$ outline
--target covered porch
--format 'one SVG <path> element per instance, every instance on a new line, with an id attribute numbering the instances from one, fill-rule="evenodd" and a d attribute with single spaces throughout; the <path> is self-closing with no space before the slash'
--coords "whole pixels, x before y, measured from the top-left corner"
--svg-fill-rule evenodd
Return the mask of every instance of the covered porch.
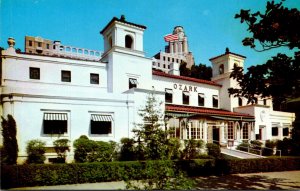
<path id="1" fill-rule="evenodd" d="M 254 117 L 245 114 L 227 111 L 225 110 L 204 108 L 198 107 L 185 106 L 173 105 L 166 105 L 166 111 L 165 115 L 167 119 L 167 127 L 171 132 L 170 137 L 175 137 L 181 140 L 193 139 L 198 140 L 202 140 L 208 143 L 214 143 L 218 144 L 222 146 L 230 147 L 235 146 L 239 144 L 244 141 L 255 140 L 254 121 Z"/>

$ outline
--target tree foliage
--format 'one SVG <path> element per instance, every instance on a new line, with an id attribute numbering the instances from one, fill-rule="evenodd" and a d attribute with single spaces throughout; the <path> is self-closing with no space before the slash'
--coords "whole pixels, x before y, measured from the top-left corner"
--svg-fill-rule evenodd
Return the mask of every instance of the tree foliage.
<path id="1" fill-rule="evenodd" d="M 275 107 L 283 103 L 288 99 L 296 98 L 300 96 L 300 52 L 295 51 L 293 57 L 280 53 L 270 59 L 264 64 L 255 66 L 251 66 L 245 74 L 243 74 L 243 69 L 236 66 L 230 76 L 238 81 L 240 88 L 230 88 L 229 93 L 235 96 L 248 98 L 248 103 L 253 102 L 256 96 L 267 97 L 272 97 L 274 102 Z M 246 23 L 248 26 L 248 30 L 252 36 L 245 38 L 242 42 L 244 46 L 248 46 L 257 51 L 264 51 L 280 47 L 287 47 L 291 50 L 299 50 L 300 46 L 300 28 L 294 26 L 298 26 L 300 22 L 300 11 L 294 8 L 290 9 L 283 6 L 283 1 L 279 3 L 275 3 L 273 2 L 267 2 L 265 13 L 256 12 L 252 13 L 248 10 L 241 10 L 239 14 L 236 14 L 235 18 L 240 19 L 241 23 Z"/>
<path id="2" fill-rule="evenodd" d="M 67 139 L 58 139 L 53 142 L 54 148 L 58 156 L 58 161 L 64 163 L 67 155 L 67 153 L 65 152 L 70 151 L 69 147 L 69 142 L 71 142 Z"/>
<path id="3" fill-rule="evenodd" d="M 211 80 L 212 74 L 212 68 L 205 65 L 206 64 L 193 65 L 190 69 L 186 67 L 187 63 L 183 62 L 180 66 L 179 71 L 180 69 L 180 75 L 183 76 L 191 77 L 199 79 L 210 80 Z"/>
<path id="4" fill-rule="evenodd" d="M 1 153 L 1 162 L 12 165 L 17 163 L 18 151 L 18 145 L 16 137 L 17 132 L 16 123 L 12 115 L 7 115 L 7 119 L 1 117 L 2 119 L 2 131 L 3 143 L 3 147 Z"/>
<path id="5" fill-rule="evenodd" d="M 26 149 L 27 155 L 28 153 L 27 163 L 32 164 L 30 163 L 37 164 L 43 164 L 46 158 L 44 155 L 46 151 L 46 147 L 45 149 L 46 144 L 45 142 L 37 139 L 33 139 L 35 140 L 32 140 L 27 143 Z"/>
<path id="6" fill-rule="evenodd" d="M 88 137 L 84 135 L 83 135 L 74 141 L 73 145 L 75 148 L 74 154 L 74 158 L 76 162 L 108 162 L 113 160 L 116 156 L 117 145 L 115 142 L 111 141 L 107 142 L 101 141 L 96 141 L 88 139 Z"/>

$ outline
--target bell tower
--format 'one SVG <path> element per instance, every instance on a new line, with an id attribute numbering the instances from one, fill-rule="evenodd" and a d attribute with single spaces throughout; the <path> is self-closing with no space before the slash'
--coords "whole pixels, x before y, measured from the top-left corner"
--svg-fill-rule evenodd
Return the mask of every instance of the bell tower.
<path id="1" fill-rule="evenodd" d="M 114 17 L 99 33 L 103 35 L 104 43 L 104 52 L 100 61 L 107 63 L 107 82 L 108 92 L 118 93 L 122 93 L 127 91 L 133 88 L 138 89 L 150 89 L 152 84 L 147 83 L 152 77 L 152 63 L 151 59 L 145 57 L 143 43 L 143 39 L 144 31 L 146 28 L 145 26 L 127 21 L 123 14 L 120 18 Z"/>
<path id="2" fill-rule="evenodd" d="M 246 57 L 229 51 L 229 48 L 226 48 L 225 53 L 221 55 L 211 58 L 210 60 L 212 64 L 212 81 L 213 81 L 221 85 L 222 85 L 219 96 L 222 97 L 222 101 L 220 104 L 220 108 L 228 110 L 233 111 L 233 108 L 238 106 L 238 98 L 232 97 L 234 96 L 229 96 L 228 92 L 228 88 L 234 87 L 232 88 L 234 88 L 238 86 L 237 81 L 229 77 L 235 65 L 243 68 L 244 66 L 244 61 Z"/>
<path id="3" fill-rule="evenodd" d="M 125 17 L 123 14 L 120 18 L 114 17 L 103 29 L 103 30 L 99 33 L 103 35 L 104 43 L 104 55 L 111 50 L 116 50 L 142 56 L 144 56 L 143 43 L 143 34 L 146 27 L 142 25 L 136 24 L 126 21 Z"/>

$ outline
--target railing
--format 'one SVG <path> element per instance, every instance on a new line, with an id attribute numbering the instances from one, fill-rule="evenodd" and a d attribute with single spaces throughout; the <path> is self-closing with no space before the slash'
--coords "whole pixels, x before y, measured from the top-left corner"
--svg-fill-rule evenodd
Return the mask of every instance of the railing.
<path id="1" fill-rule="evenodd" d="M 270 153 L 271 151 L 273 156 L 274 149 L 273 148 L 265 147 L 255 148 L 256 145 L 252 144 L 248 141 L 249 142 L 245 142 L 234 140 L 232 144 L 233 145 L 228 144 L 228 141 L 226 142 L 223 141 L 223 142 L 215 140 L 213 140 L 213 143 L 220 144 L 218 145 L 222 144 L 226 145 L 231 149 L 233 149 L 234 145 L 237 145 L 234 143 L 237 143 L 238 144 L 236 148 L 236 150 L 239 150 L 258 155 L 263 156 L 263 152 L 266 150 L 270 150 Z M 247 143 L 250 145 L 246 147 L 244 146 L 238 146 L 242 143 Z M 281 150 L 277 150 L 276 148 L 275 156 L 276 155 L 278 151 L 280 158 L 281 156 Z M 238 149 L 238 148 L 242 148 L 243 149 Z"/>

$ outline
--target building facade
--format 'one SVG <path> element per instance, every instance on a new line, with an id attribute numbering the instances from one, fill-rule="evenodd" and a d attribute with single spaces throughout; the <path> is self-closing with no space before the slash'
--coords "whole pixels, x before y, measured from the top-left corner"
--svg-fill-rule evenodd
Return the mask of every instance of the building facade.
<path id="1" fill-rule="evenodd" d="M 173 39 L 168 41 L 168 45 L 165 46 L 165 52 L 161 51 L 155 55 L 154 54 L 153 61 L 153 68 L 158 69 L 164 72 L 168 73 L 170 72 L 172 63 L 180 63 L 178 64 L 186 63 L 186 68 L 190 68 L 195 64 L 194 62 L 194 58 L 192 53 L 189 49 L 188 43 L 188 39 L 186 35 L 182 26 L 175 26 L 172 35 L 177 37 Z"/>
<path id="2" fill-rule="evenodd" d="M 162 102 L 161 108 L 167 119 L 167 127 L 174 130 L 171 136 L 183 139 L 199 139 L 209 142 L 214 142 L 223 146 L 237 145 L 244 140 L 256 140 L 281 139 L 289 136 L 293 121 L 295 117 L 293 113 L 273 111 L 271 99 L 262 100 L 258 99 L 255 105 L 247 105 L 245 101 L 228 95 L 227 88 L 237 86 L 235 81 L 229 78 L 230 72 L 235 64 L 243 66 L 245 57 L 228 51 L 221 55 L 210 59 L 213 67 L 213 79 L 211 81 L 179 76 L 179 62 L 171 62 L 168 73 L 154 69 L 152 58 L 147 58 L 144 53 L 143 42 L 143 37 L 145 26 L 126 21 L 124 17 L 118 18 L 114 17 L 100 32 L 104 40 L 104 52 L 98 60 L 89 60 L 67 54 L 47 55 L 40 53 L 17 53 L 14 47 L 15 43 L 11 37 L 8 41 L 9 47 L 2 51 L 1 60 L 1 115 L 5 117 L 10 113 L 17 122 L 17 137 L 19 145 L 19 164 L 27 158 L 26 144 L 29 140 L 38 139 L 45 141 L 48 149 L 46 154 L 47 159 L 56 158 L 56 154 L 53 150 L 53 141 L 62 138 L 69 139 L 72 143 L 82 135 L 86 135 L 93 140 L 107 141 L 111 140 L 119 142 L 122 137 L 133 137 L 132 130 L 137 122 L 141 124 L 142 120 L 138 114 L 138 110 L 144 105 L 149 93 L 154 93 L 158 100 Z M 72 162 L 74 149 L 71 143 L 67 160 Z"/>

